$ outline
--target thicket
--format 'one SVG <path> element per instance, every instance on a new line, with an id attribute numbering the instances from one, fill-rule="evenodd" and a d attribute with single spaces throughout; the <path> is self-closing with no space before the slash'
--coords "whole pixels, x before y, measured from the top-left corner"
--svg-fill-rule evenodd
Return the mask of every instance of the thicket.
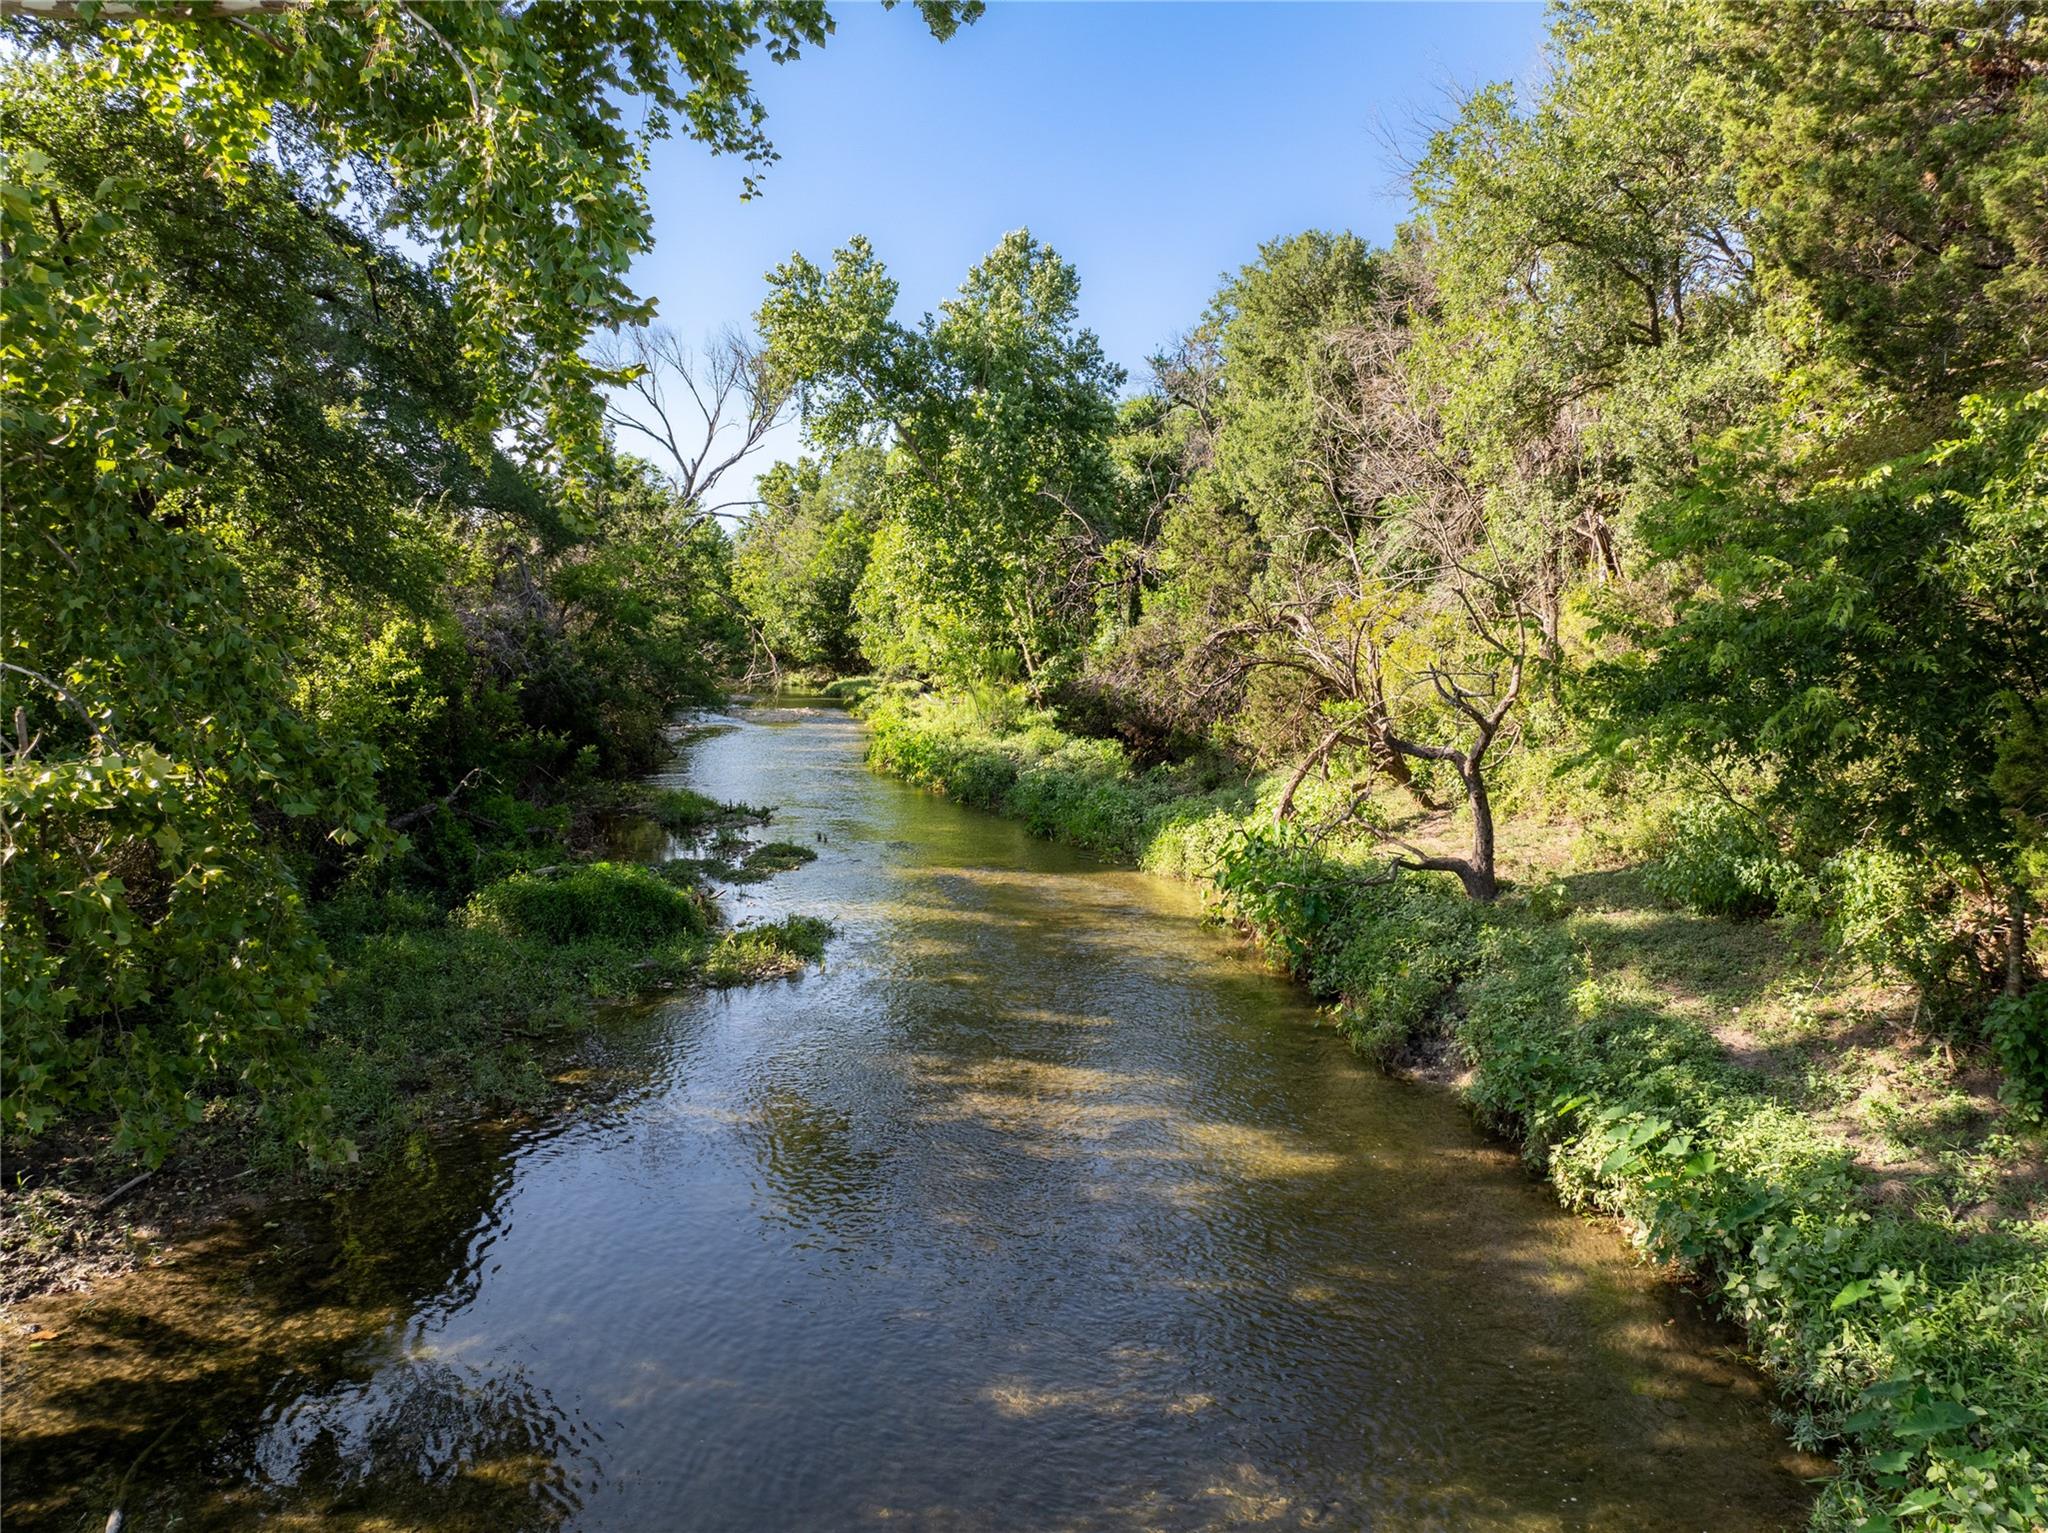
<path id="1" fill-rule="evenodd" d="M 595 10 L 373 1 L 232 15 L 206 6 L 63 7 L 7 16 L 0 72 L 0 368 L 4 368 L 4 614 L 0 614 L 0 861 L 4 861 L 5 1051 L 0 1130 L 19 1137 L 65 1122 L 111 1125 L 110 1151 L 155 1162 L 218 1107 L 255 1111 L 274 1140 L 321 1161 L 351 1154 L 353 1131 L 385 1111 L 349 1102 L 452 1067 L 484 1090 L 527 1026 L 565 1015 L 570 989 L 674 970 L 709 941 L 691 898 L 649 874 L 559 866 L 590 851 L 616 783 L 660 762 L 676 706 L 709 697 L 743 662 L 749 630 L 731 595 L 731 549 L 702 499 L 715 475 L 622 454 L 606 391 L 648 380 L 645 368 L 591 361 L 595 332 L 641 335 L 653 309 L 623 281 L 653 225 L 640 175 L 648 140 L 677 132 L 757 166 L 773 158 L 745 58 L 758 46 L 775 62 L 826 42 L 832 22 L 821 4 L 608 5 Z M 665 943 L 675 959 L 626 972 L 612 959 L 626 940 Z M 979 7 L 931 0 L 918 9 L 941 38 Z M 745 366 L 712 375 L 760 402 Z M 627 127 L 615 98 L 643 102 Z"/>

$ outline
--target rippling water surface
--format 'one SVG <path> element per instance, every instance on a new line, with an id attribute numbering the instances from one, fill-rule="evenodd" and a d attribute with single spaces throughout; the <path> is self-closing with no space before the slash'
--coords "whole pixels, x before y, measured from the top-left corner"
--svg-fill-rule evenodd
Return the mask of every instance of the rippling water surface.
<path id="1" fill-rule="evenodd" d="M 839 925 L 824 970 L 790 983 L 680 999 L 609 1020 L 585 1058 L 585 1107 L 539 1126 L 451 1130 L 367 1190 L 270 1214 L 162 1268 L 35 1311 L 44 1345 L 9 1344 L 6 1473 L 10 1527 L 99 1528 L 124 1473 L 130 1527 L 626 1529 L 1759 1529 L 1800 1524 L 1808 1493 L 1728 1341 L 1629 1259 L 1613 1232 L 1568 1218 L 1441 1093 L 1376 1077 L 1174 886 L 1098 863 L 865 773 L 857 724 L 831 709 L 761 708 L 727 718 L 671 774 L 714 796 L 780 805 L 773 836 L 821 845 L 818 863 L 733 894 L 740 920 L 817 912 Z"/>

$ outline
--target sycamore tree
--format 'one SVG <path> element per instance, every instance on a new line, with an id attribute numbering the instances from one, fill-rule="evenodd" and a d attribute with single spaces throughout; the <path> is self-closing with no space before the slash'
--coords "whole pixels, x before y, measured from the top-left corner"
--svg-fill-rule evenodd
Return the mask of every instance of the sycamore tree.
<path id="1" fill-rule="evenodd" d="M 1020 229 L 971 269 L 958 294 L 914 326 L 894 319 L 898 288 L 864 238 L 839 250 L 829 271 L 799 255 L 775 270 L 758 320 L 772 366 L 794 387 L 809 438 L 831 451 L 883 443 L 891 449 L 885 483 L 893 525 L 879 539 L 869 579 L 889 582 L 866 605 L 889 625 L 920 615 L 931 641 L 905 662 L 962 676 L 1018 673 L 1040 688 L 1054 680 L 1075 650 L 1094 611 L 1092 556 L 1115 531 L 1120 500 L 1116 464 L 1109 447 L 1122 373 L 1078 320 L 1079 275 L 1051 249 Z"/>

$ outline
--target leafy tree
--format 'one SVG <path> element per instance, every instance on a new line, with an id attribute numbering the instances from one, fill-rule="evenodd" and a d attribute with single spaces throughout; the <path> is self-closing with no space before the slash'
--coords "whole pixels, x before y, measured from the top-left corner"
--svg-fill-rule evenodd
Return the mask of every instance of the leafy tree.
<path id="1" fill-rule="evenodd" d="M 301 1042 L 330 969 L 304 900 L 354 849 L 387 847 L 384 811 L 402 828 L 486 770 L 475 742 L 548 735 L 619 768 L 646 762 L 658 745 L 661 705 L 707 687 L 730 653 L 720 628 L 689 603 L 725 584 L 723 539 L 674 540 L 659 518 L 628 511 L 600 538 L 589 518 L 618 513 L 631 492 L 594 477 L 577 519 L 562 516 L 555 485 L 462 436 L 476 413 L 476 380 L 448 362 L 456 332 L 446 289 L 304 195 L 284 168 L 257 163 L 233 177 L 113 80 L 62 59 L 15 58 L 0 75 L 0 120 L 13 153 L 4 199 L 5 520 L 7 591 L 0 664 L 14 741 L 5 775 L 8 1047 L 4 1124 L 33 1131 L 68 1113 L 114 1111 L 118 1148 L 158 1157 L 212 1091 L 246 1089 L 309 1149 L 337 1153 Z M 477 602 L 451 599 L 479 539 L 510 547 L 521 590 L 540 577 L 543 645 L 505 648 Z"/>
<path id="2" fill-rule="evenodd" d="M 1114 693 L 1114 711 L 1156 716 L 1152 732 L 1191 739 L 1219 729 L 1248 745 L 1260 759 L 1277 759 L 1306 744 L 1315 698 L 1272 677 L 1253 678 L 1248 689 L 1232 685 L 1203 662 L 1218 632 L 1242 621 L 1265 588 L 1270 559 L 1281 548 L 1314 558 L 1345 514 L 1345 447 L 1335 421 L 1343 390 L 1342 334 L 1371 314 L 1380 289 L 1378 258 L 1355 236 L 1314 231 L 1262 245 L 1259 258 L 1229 279 L 1173 354 L 1154 359 L 1157 393 L 1127 408 L 1115 446 L 1136 504 L 1126 521 L 1154 530 L 1150 548 L 1126 558 L 1143 594 L 1136 622 L 1094 662 L 1093 683 Z"/>
<path id="3" fill-rule="evenodd" d="M 5 357 L 7 578 L 4 664 L 16 740 L 0 788 L 7 887 L 7 1127 L 35 1131 L 71 1109 L 111 1107 L 120 1117 L 116 1146 L 161 1156 L 172 1134 L 202 1108 L 193 1086 L 222 1077 L 245 1079 L 301 1139 L 319 1143 L 319 1100 L 296 1047 L 327 968 L 276 832 L 281 823 L 306 818 L 351 841 L 377 829 L 367 753 L 328 741 L 286 705 L 289 641 L 281 625 L 256 610 L 226 546 L 190 528 L 208 460 L 233 445 L 216 417 L 194 409 L 169 362 L 173 340 L 123 336 L 123 320 L 145 309 L 155 279 L 118 237 L 143 188 L 117 182 L 118 211 L 62 210 L 66 187 L 47 153 L 21 149 L 0 198 L 6 271 L 0 289 L 0 357 Z"/>
<path id="4" fill-rule="evenodd" d="M 1966 998 L 2023 963 L 2027 898 L 2019 859 L 2025 810 L 2048 668 L 2048 610 L 2038 580 L 2048 527 L 2048 392 L 1965 402 L 1958 435 L 1920 453 L 1779 498 L 1735 462 L 1673 510 L 1658 530 L 1661 553 L 1700 560 L 1706 580 L 1669 626 L 1641 625 L 1631 635 L 1637 647 L 1596 672 L 1610 748 L 1640 737 L 1653 752 L 1755 767 L 1766 784 L 1766 802 L 1822 846 L 1874 845 L 1952 866 L 1980 897 L 2008 908 L 2010 959 L 1969 972 L 1922 975 L 1939 989 L 1960 984 Z"/>
<path id="5" fill-rule="evenodd" d="M 863 658 L 855 628 L 854 595 L 867 570 L 871 545 L 884 507 L 883 454 L 856 447 L 823 464 L 808 457 L 795 464 L 778 464 L 759 481 L 760 509 L 741 528 L 734 551 L 733 589 L 773 655 L 797 666 L 851 673 Z"/>
<path id="6" fill-rule="evenodd" d="M 593 330 L 647 320 L 652 310 L 624 281 L 632 260 L 651 245 L 652 219 L 641 177 L 647 143 L 676 131 L 760 167 L 774 159 L 762 105 L 743 60 L 757 47 L 778 64 L 824 43 L 833 26 L 824 0 L 694 0 L 690 3 L 426 4 L 411 0 L 290 0 L 253 14 L 186 0 L 133 0 L 121 5 L 61 0 L 8 23 L 29 47 L 84 52 L 160 119 L 203 144 L 217 174 L 232 181 L 248 177 L 275 136 L 295 165 L 339 195 L 367 197 L 434 251 L 436 272 L 451 285 L 453 321 L 478 389 L 473 421 L 480 435 L 511 421 L 527 429 L 529 452 L 587 466 L 601 448 L 600 371 L 581 350 Z M 918 0 L 925 22 L 941 39 L 980 13 L 980 0 Z M 617 98 L 646 103 L 638 132 L 626 127 Z"/>
<path id="7" fill-rule="evenodd" d="M 1771 358 L 1745 342 L 1757 319 L 1749 221 L 1720 127 L 1720 86 L 1699 61 L 1703 38 L 1682 5 L 1593 3 L 1560 10 L 1552 35 L 1554 72 L 1532 103 L 1504 85 L 1477 91 L 1429 142 L 1413 171 L 1417 215 L 1404 236 L 1417 246 L 1428 323 L 1419 327 L 1411 366 L 1434 389 L 1448 441 L 1486 490 L 1494 538 L 1540 575 L 1539 603 L 1551 657 L 1557 656 L 1564 591 L 1582 572 L 1603 583 L 1627 572 L 1635 515 L 1697 471 L 1697 448 L 1766 399 Z"/>
<path id="8" fill-rule="evenodd" d="M 1092 608 L 1088 558 L 1110 532 L 1119 505 L 1115 467 L 1108 445 L 1122 372 L 1106 359 L 1094 334 L 1077 325 L 1078 277 L 1072 266 L 1020 229 L 969 271 L 958 295 L 913 328 L 892 319 L 898 288 L 863 238 L 838 251 L 829 273 L 799 255 L 770 274 L 771 291 L 758 316 L 771 363 L 793 384 L 810 437 L 833 451 L 886 437 L 903 470 L 888 476 L 893 514 L 906 531 L 892 567 L 945 611 L 958 640 L 948 664 L 963 671 L 1000 669 L 1006 655 L 1041 686 L 1079 639 Z"/>
<path id="9" fill-rule="evenodd" d="M 1822 323 L 1812 340 L 1893 389 L 1945 405 L 1966 392 L 2039 383 L 2048 351 L 2048 206 L 2039 189 L 2048 178 L 2048 118 L 2038 84 L 2048 65 L 2048 16 L 2010 0 L 1913 0 L 1897 6 L 1752 6 L 1716 3 L 1693 17 L 1704 60 L 1696 78 L 1718 82 L 1721 121 L 1771 287 L 1793 296 Z M 1941 434 L 1947 421 L 1937 412 L 1928 429 Z"/>
<path id="10" fill-rule="evenodd" d="M 109 310 L 95 350 L 106 360 L 148 350 L 228 438 L 216 453 L 192 421 L 166 422 L 166 451 L 187 466 L 204 461 L 203 493 L 189 497 L 176 527 L 221 538 L 254 575 L 294 580 L 310 560 L 330 582 L 416 601 L 427 599 L 438 573 L 403 529 L 412 508 L 447 496 L 485 514 L 534 520 L 549 516 L 544 497 L 502 452 L 476 453 L 458 432 L 477 401 L 470 376 L 447 361 L 456 347 L 444 288 L 333 213 L 305 203 L 278 170 L 255 166 L 237 183 L 212 175 L 210 161 L 123 92 L 61 62 L 20 65 L 0 83 L 0 131 L 39 156 L 50 185 L 40 210 L 54 229 L 97 219 L 95 199 L 108 179 L 137 190 L 136 205 L 105 225 L 98 261 L 127 269 L 134 285 Z"/>

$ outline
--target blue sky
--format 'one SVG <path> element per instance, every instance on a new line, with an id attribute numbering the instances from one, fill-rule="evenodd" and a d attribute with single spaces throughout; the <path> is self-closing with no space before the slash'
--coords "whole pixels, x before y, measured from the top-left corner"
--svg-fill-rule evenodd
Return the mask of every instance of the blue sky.
<path id="1" fill-rule="evenodd" d="M 746 324 L 763 294 L 763 273 L 797 249 L 821 261 L 853 234 L 865 233 L 902 287 L 902 318 L 934 308 L 1005 231 L 1026 225 L 1080 268 L 1084 319 L 1138 384 L 1152 351 L 1194 322 L 1224 272 L 1253 259 L 1259 241 L 1311 227 L 1346 228 L 1383 242 L 1404 214 L 1399 172 L 1378 136 L 1383 125 L 1412 138 L 1416 121 L 1443 110 L 1447 90 L 1502 79 L 1528 82 L 1540 72 L 1544 13 L 1538 4 L 995 3 L 943 46 L 929 37 L 912 6 L 836 5 L 838 31 L 824 50 L 757 72 L 780 162 L 769 168 L 761 197 L 739 201 L 742 166 L 686 141 L 657 144 L 649 177 L 657 245 L 634 269 L 635 288 L 660 299 L 660 320 L 694 341 L 729 324 Z M 768 457 L 794 453 L 794 433 L 782 432 Z"/>

